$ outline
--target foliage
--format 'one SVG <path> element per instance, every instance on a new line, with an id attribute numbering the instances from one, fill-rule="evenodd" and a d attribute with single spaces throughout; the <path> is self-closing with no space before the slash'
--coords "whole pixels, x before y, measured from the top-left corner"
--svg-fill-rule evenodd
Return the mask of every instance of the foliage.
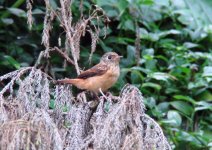
<path id="1" fill-rule="evenodd" d="M 212 86 L 212 51 L 211 47 L 212 39 L 212 17 L 210 16 L 212 9 L 212 2 L 209 0 L 180 0 L 176 1 L 166 0 L 155 1 L 151 0 L 111 0 L 105 1 L 99 0 L 95 0 L 91 2 L 83 1 L 83 14 L 89 14 L 89 10 L 94 3 L 101 7 L 110 19 L 107 30 L 106 38 L 101 30 L 98 42 L 97 49 L 92 58 L 91 65 L 96 63 L 100 56 L 105 52 L 113 50 L 124 56 L 124 58 L 121 63 L 122 73 L 119 81 L 111 90 L 116 94 L 120 91 L 125 83 L 131 83 L 138 87 L 143 94 L 145 98 L 144 102 L 147 108 L 147 113 L 152 117 L 158 121 L 163 128 L 168 139 L 174 149 L 207 149 L 211 148 L 212 142 L 212 135 L 211 131 L 212 127 L 212 106 L 211 102 L 212 98 L 211 90 Z M 34 2 L 32 11 L 34 23 L 31 30 L 28 30 L 27 21 L 27 15 L 24 2 L 20 0 L 16 1 L 6 1 L 0 2 L 4 7 L 0 9 L 0 14 L 1 18 L 0 23 L 0 46 L 1 50 L 0 60 L 1 74 L 23 67 L 33 65 L 37 59 L 40 51 L 45 48 L 40 46 L 43 26 L 43 16 L 45 12 L 44 4 L 41 2 Z M 47 68 L 47 72 L 54 77 L 59 78 L 77 76 L 73 71 L 74 68 L 66 65 L 66 63 L 61 64 L 62 59 L 54 53 L 49 61 L 43 61 L 42 66 L 44 70 Z M 85 33 L 85 36 L 81 38 L 81 48 L 79 66 L 88 68 L 88 59 L 90 48 L 91 38 L 89 33 Z M 50 41 L 50 47 L 59 46 L 58 38 L 65 42 L 64 36 L 57 34 L 63 31 L 56 20 L 52 23 L 53 28 Z M 72 6 L 74 23 L 80 16 L 79 7 L 81 2 L 75 1 Z M 59 4 L 55 1 L 51 1 L 51 5 L 56 9 Z M 104 27 L 101 23 L 99 27 Z"/>
<path id="2" fill-rule="evenodd" d="M 212 18 L 209 15 L 212 6 L 210 1 L 157 1 L 152 5 L 139 5 L 139 1 L 110 1 L 104 2 L 96 0 L 97 4 L 101 6 L 106 12 L 118 22 L 117 28 L 119 29 L 116 36 L 113 31 L 104 42 L 104 44 L 122 53 L 125 57 L 122 63 L 122 75 L 119 84 L 117 84 L 117 88 L 122 86 L 125 82 L 129 82 L 135 84 L 142 92 L 146 98 L 145 103 L 147 105 L 149 114 L 157 119 L 167 132 L 176 149 L 185 149 L 186 142 L 186 149 L 197 149 L 208 148 L 212 139 L 211 128 L 211 112 L 212 108 L 211 102 L 212 98 L 211 89 L 212 82 L 211 73 L 212 58 L 211 41 Z M 137 49 L 135 44 L 136 34 L 136 28 L 139 28 L 139 34 L 141 41 L 141 58 L 137 66 L 135 55 Z M 103 45 L 102 49 L 107 50 Z"/>

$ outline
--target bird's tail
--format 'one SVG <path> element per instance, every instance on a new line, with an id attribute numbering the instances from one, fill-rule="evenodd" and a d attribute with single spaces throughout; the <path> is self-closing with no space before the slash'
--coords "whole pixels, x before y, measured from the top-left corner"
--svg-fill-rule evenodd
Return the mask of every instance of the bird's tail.
<path id="1" fill-rule="evenodd" d="M 83 79 L 70 79 L 66 78 L 68 79 L 57 80 L 57 83 L 60 84 L 71 84 L 75 86 L 80 89 L 87 89 L 86 85 Z"/>
<path id="2" fill-rule="evenodd" d="M 61 80 L 57 80 L 57 83 L 60 84 L 70 84 L 77 85 L 75 84 L 79 81 L 76 79 L 63 79 Z"/>

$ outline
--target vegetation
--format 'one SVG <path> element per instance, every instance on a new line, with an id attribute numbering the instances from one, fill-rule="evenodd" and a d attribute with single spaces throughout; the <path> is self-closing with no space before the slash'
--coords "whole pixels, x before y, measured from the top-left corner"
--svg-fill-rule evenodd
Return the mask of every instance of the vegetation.
<path id="1" fill-rule="evenodd" d="M 212 47 L 212 7 L 212 2 L 209 0 L 180 0 L 176 1 L 168 0 L 109 0 L 105 1 L 101 0 L 94 0 L 90 2 L 86 1 L 73 1 L 71 6 L 73 21 L 74 25 L 84 13 L 84 21 L 90 17 L 92 10 L 98 9 L 97 15 L 100 16 L 97 20 L 89 20 L 86 25 L 87 32 L 81 34 L 80 43 L 80 55 L 78 63 L 81 68 L 87 68 L 97 63 L 101 55 L 108 51 L 114 51 L 124 56 L 121 62 L 121 77 L 115 86 L 110 91 L 117 96 L 126 83 L 132 84 L 138 88 L 143 95 L 146 108 L 146 113 L 159 123 L 170 144 L 173 149 L 212 149 Z M 75 77 L 77 73 L 76 62 L 74 67 L 68 60 L 64 61 L 64 55 L 58 54 L 54 47 L 64 48 L 66 39 L 64 31 L 68 31 L 60 26 L 60 21 L 56 15 L 50 13 L 50 6 L 56 13 L 60 5 L 58 1 L 38 1 L 31 3 L 27 0 L 27 6 L 24 0 L 13 0 L 9 1 L 0 1 L 0 35 L 0 59 L 1 75 L 24 67 L 33 66 L 34 64 L 44 72 L 55 79 L 60 79 L 66 77 Z M 38 59 L 43 50 L 48 51 L 50 58 L 46 59 L 42 56 Z M 53 110 L 57 108 L 53 97 L 51 98 L 50 107 Z M 39 114 L 27 118 L 32 118 L 33 122 L 39 121 Z M 38 77 L 43 73 L 39 72 L 35 76 L 38 82 L 44 82 Z M 63 89 L 68 87 L 56 87 L 58 88 L 52 96 Z M 72 51 L 70 50 L 66 53 L 74 60 Z M 48 130 L 47 136 L 43 138 L 47 141 L 51 130 Z M 32 12 L 27 12 L 26 5 L 28 8 L 32 7 Z M 42 122 L 46 128 L 52 125 L 44 124 L 47 119 Z M 1 88 L 5 87 L 5 82 L 1 82 Z M 33 20 L 31 29 L 27 22 L 27 20 L 30 25 Z M 37 85 L 29 86 L 34 87 L 36 92 Z M 48 82 L 46 76 L 45 86 Z M 29 111 L 32 107 L 30 107 L 25 111 Z M 21 126 L 19 121 L 17 126 Z M 24 74 L 28 69 L 22 72 Z M 20 87 L 26 90 L 26 87 Z M 66 106 L 61 109 L 67 109 Z M 49 15 L 44 18 L 45 14 Z M 58 110 L 54 113 L 59 113 Z M 19 90 L 18 93 L 23 92 Z M 46 19 L 45 23 L 42 22 Z"/>

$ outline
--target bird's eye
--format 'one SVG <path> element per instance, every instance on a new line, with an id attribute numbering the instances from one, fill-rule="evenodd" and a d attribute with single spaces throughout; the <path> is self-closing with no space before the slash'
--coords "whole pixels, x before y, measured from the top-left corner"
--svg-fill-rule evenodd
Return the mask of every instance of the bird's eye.
<path id="1" fill-rule="evenodd" d="M 108 58 L 109 60 L 112 59 L 112 55 L 109 55 Z"/>

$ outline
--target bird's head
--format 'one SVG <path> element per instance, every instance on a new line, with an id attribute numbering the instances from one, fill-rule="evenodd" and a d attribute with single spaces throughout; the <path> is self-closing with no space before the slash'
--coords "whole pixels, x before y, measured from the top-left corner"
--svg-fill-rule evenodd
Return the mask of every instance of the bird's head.
<path id="1" fill-rule="evenodd" d="M 111 64 L 118 65 L 120 61 L 120 58 L 123 56 L 119 56 L 117 53 L 113 52 L 109 52 L 105 53 L 102 57 L 100 61 L 101 62 L 108 64 Z"/>

